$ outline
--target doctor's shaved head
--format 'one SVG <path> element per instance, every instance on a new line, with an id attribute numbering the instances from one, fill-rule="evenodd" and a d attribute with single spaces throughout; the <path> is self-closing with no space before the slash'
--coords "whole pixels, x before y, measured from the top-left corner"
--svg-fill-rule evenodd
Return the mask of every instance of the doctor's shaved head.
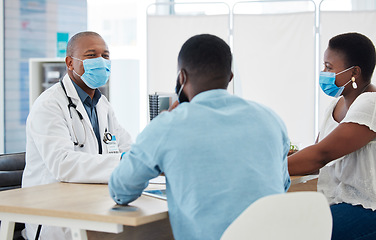
<path id="1" fill-rule="evenodd" d="M 66 56 L 72 56 L 75 50 L 76 50 L 76 46 L 78 41 L 83 38 L 90 37 L 96 37 L 100 38 L 104 41 L 103 39 L 98 33 L 90 31 L 84 31 L 86 32 L 81 32 L 74 35 L 69 41 L 67 45 Z"/>

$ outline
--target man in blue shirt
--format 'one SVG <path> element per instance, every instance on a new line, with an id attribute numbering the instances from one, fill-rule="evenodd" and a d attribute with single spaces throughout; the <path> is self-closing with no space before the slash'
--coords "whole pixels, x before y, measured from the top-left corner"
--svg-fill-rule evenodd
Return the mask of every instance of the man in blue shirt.
<path id="1" fill-rule="evenodd" d="M 180 103 L 174 110 L 162 113 L 149 124 L 139 136 L 129 152 L 122 159 L 119 165 L 112 174 L 109 183 L 110 194 L 117 204 L 127 204 L 138 198 L 148 184 L 148 180 L 164 173 L 166 177 L 167 198 L 171 225 L 175 239 L 219 239 L 226 229 L 238 215 L 257 199 L 267 195 L 285 192 L 291 184 L 287 169 L 287 155 L 289 148 L 289 141 L 284 124 L 278 116 L 269 109 L 254 102 L 248 101 L 228 93 L 226 89 L 233 76 L 231 71 L 232 57 L 229 46 L 221 39 L 212 35 L 205 34 L 195 36 L 186 41 L 180 51 L 178 59 L 179 71 L 176 88 Z"/>

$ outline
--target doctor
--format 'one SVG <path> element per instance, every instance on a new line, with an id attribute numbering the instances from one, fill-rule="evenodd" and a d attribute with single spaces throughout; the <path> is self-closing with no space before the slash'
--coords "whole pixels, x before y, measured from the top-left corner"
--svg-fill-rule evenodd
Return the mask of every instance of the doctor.
<path id="1" fill-rule="evenodd" d="M 129 134 L 120 126 L 106 97 L 102 95 L 98 88 L 106 84 L 110 75 L 111 64 L 108 47 L 100 35 L 94 32 L 82 32 L 73 36 L 68 43 L 66 60 L 67 74 L 63 79 L 41 94 L 35 102 L 27 119 L 26 128 L 27 141 L 26 148 L 26 165 L 23 176 L 22 186 L 26 187 L 57 182 L 107 183 L 112 171 L 119 163 L 122 153 L 128 151 L 132 142 Z M 41 239 L 71 239 L 70 232 L 66 229 L 42 226 Z M 36 226 L 27 225 L 27 239 L 34 239 L 36 231 Z"/>

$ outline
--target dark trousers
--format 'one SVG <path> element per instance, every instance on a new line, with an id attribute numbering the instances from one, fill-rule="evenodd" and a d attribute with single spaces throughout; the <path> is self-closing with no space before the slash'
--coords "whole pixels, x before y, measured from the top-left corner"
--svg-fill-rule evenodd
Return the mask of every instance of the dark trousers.
<path id="1" fill-rule="evenodd" d="M 366 209 L 359 205 L 354 206 L 350 204 L 344 203 L 340 203 L 331 206 L 331 210 L 333 218 L 333 223 L 332 240 L 376 240 L 376 211 L 372 211 L 371 209 Z"/>

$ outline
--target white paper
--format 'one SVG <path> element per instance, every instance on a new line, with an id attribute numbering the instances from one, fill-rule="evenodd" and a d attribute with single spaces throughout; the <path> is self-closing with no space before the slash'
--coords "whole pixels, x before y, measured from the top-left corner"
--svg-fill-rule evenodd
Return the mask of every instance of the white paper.
<path id="1" fill-rule="evenodd" d="M 166 181 L 165 176 L 159 176 L 155 178 L 154 178 L 149 181 L 150 184 L 166 184 Z"/>

